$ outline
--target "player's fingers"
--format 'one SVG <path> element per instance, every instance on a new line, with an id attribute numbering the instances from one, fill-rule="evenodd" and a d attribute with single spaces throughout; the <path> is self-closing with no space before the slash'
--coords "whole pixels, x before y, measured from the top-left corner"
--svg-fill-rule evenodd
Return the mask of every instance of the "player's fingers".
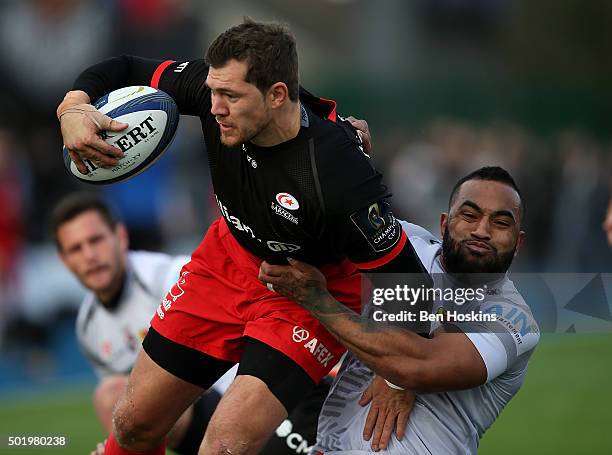
<path id="1" fill-rule="evenodd" d="M 293 258 L 287 257 L 287 260 L 291 266 L 288 270 L 291 274 L 294 279 L 317 279 L 317 277 L 321 275 L 321 272 L 315 267 L 307 263 L 299 261 Z"/>
<path id="2" fill-rule="evenodd" d="M 369 155 L 371 153 L 372 149 L 372 143 L 370 134 L 369 133 L 364 133 L 360 135 L 362 142 L 363 148 L 365 153 Z"/>
<path id="3" fill-rule="evenodd" d="M 96 110 L 88 111 L 85 115 L 95 124 L 98 130 L 105 131 L 120 131 L 125 129 L 129 125 L 126 123 L 117 121 L 102 113 Z"/>
<path id="4" fill-rule="evenodd" d="M 395 424 L 396 420 L 396 416 L 395 412 L 389 412 L 386 417 L 383 427 L 380 439 L 378 443 L 378 448 L 383 450 L 387 447 L 393 431 Z"/>
<path id="5" fill-rule="evenodd" d="M 362 119 L 357 119 L 351 116 L 347 118 L 347 119 L 356 130 L 364 142 L 368 141 L 368 146 L 371 142 L 371 140 L 368 122 Z"/>
<path id="6" fill-rule="evenodd" d="M 377 406 L 372 405 L 369 410 L 366 418 L 364 427 L 363 432 L 363 437 L 367 442 L 371 438 L 373 431 L 378 415 L 379 410 Z"/>
<path id="7" fill-rule="evenodd" d="M 271 276 L 278 277 L 282 276 L 285 270 L 288 267 L 284 266 L 273 265 L 264 261 L 260 266 L 260 272 L 266 275 Z"/>
<path id="8" fill-rule="evenodd" d="M 78 171 L 82 174 L 87 174 L 90 172 L 89 171 L 87 167 L 82 160 L 79 154 L 75 151 L 68 149 L 68 152 L 72 161 L 73 161 Z"/>
<path id="9" fill-rule="evenodd" d="M 89 145 L 97 150 L 103 154 L 114 157 L 121 158 L 124 156 L 124 152 L 119 148 L 111 145 L 102 139 L 99 135 L 95 135 L 95 137 L 91 141 Z"/>
<path id="10" fill-rule="evenodd" d="M 389 411 L 381 409 L 378 414 L 374 427 L 372 434 L 372 438 L 371 443 L 373 450 L 377 451 L 381 449 L 379 445 L 384 427 L 388 412 Z"/>
<path id="11" fill-rule="evenodd" d="M 108 125 L 106 128 L 107 130 L 116 132 L 121 131 L 127 128 L 129 124 L 122 122 L 120 122 L 107 116 L 105 116 L 108 121 Z"/>
<path id="12" fill-rule="evenodd" d="M 260 281 L 269 289 L 268 285 L 273 285 L 274 291 L 283 295 L 292 297 L 294 298 L 298 296 L 295 291 L 289 292 L 288 284 L 292 281 L 286 277 L 280 277 L 272 276 L 260 273 L 258 277 Z"/>
<path id="13" fill-rule="evenodd" d="M 101 152 L 97 149 L 90 146 L 83 146 L 80 152 L 81 156 L 89 160 L 97 167 L 108 168 L 113 167 L 118 165 L 118 159 L 112 156 L 109 156 Z"/>
<path id="14" fill-rule="evenodd" d="M 397 418 L 396 429 L 396 436 L 398 440 L 401 440 L 404 436 L 409 417 L 409 411 L 402 411 L 398 414 Z"/>
<path id="15" fill-rule="evenodd" d="M 363 393 L 359 401 L 360 406 L 364 406 L 366 405 L 371 401 L 372 397 L 372 392 L 371 387 L 372 389 L 372 384 L 370 383 L 368 387 Z"/>
<path id="16" fill-rule="evenodd" d="M 312 266 L 309 265 L 305 263 L 290 257 L 286 257 L 287 260 L 290 265 L 291 266 L 300 271 L 304 272 L 308 272 L 309 270 Z"/>
<path id="17" fill-rule="evenodd" d="M 347 119 L 355 129 L 364 133 L 368 132 L 369 127 L 366 121 L 361 119 L 357 119 L 350 115 Z"/>

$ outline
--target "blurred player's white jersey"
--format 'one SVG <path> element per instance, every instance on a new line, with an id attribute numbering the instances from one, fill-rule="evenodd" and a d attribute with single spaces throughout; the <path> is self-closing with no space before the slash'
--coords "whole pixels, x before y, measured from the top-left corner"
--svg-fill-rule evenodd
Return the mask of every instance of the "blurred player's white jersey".
<path id="1" fill-rule="evenodd" d="M 463 311 L 481 311 L 486 314 L 496 313 L 498 320 L 485 322 L 459 322 L 453 324 L 467 335 L 481 355 L 487 370 L 487 383 L 477 387 L 460 391 L 418 395 L 409 418 L 405 436 L 400 442 L 393 435 L 385 453 L 402 455 L 411 454 L 476 454 L 479 443 L 479 439 L 522 385 L 527 369 L 527 363 L 539 339 L 539 330 L 531 312 L 512 282 L 506 277 L 489 284 L 483 301 L 471 301 Z M 361 395 L 373 378 L 375 374 L 349 353 L 345 359 L 321 411 L 318 428 L 317 441 L 313 452 L 322 452 L 327 455 L 372 453 L 370 443 L 363 440 L 362 434 L 369 406 L 362 407 L 358 403 Z M 418 226 L 402 222 L 403 227 L 423 264 L 432 275 L 436 289 L 452 287 L 449 276 L 445 274 L 440 262 L 441 242 L 426 230 Z M 433 310 L 455 310 L 454 303 L 435 302 Z"/>
<path id="2" fill-rule="evenodd" d="M 99 377 L 114 374 L 128 374 L 133 366 L 142 341 L 148 330 L 150 322 L 161 300 L 172 285 L 178 279 L 181 267 L 190 259 L 185 256 L 172 257 L 166 254 L 140 251 L 129 251 L 128 255 L 127 276 L 117 305 L 111 309 L 105 308 L 92 291 L 87 294 L 79 309 L 76 326 L 77 338 L 81 349 L 91 363 Z"/>

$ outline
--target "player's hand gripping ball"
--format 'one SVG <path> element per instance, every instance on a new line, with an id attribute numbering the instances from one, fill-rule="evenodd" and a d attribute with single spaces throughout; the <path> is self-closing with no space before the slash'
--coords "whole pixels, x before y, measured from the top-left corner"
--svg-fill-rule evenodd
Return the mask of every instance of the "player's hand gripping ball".
<path id="1" fill-rule="evenodd" d="M 71 174 L 82 181 L 94 184 L 107 184 L 128 179 L 144 171 L 160 158 L 174 138 L 177 129 L 179 117 L 178 109 L 173 99 L 165 92 L 146 86 L 130 86 L 113 91 L 99 99 L 94 105 L 98 111 L 119 122 L 127 123 L 128 127 L 120 131 L 102 131 L 98 134 L 109 144 L 123 150 L 124 156 L 118 160 L 118 165 L 104 169 L 88 159 L 82 159 L 90 172 L 82 174 L 71 159 L 65 146 L 63 152 L 64 163 Z"/>

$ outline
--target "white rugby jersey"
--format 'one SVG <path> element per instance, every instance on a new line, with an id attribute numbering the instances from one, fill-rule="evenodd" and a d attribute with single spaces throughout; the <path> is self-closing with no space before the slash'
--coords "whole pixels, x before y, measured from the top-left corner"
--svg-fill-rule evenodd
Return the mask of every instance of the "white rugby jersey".
<path id="1" fill-rule="evenodd" d="M 127 276 L 119 303 L 115 308 L 109 309 L 103 306 L 92 292 L 88 292 L 79 309 L 76 325 L 77 338 L 81 349 L 100 378 L 112 374 L 128 374 L 134 363 L 143 339 L 149 328 L 150 322 L 161 300 L 178 278 L 182 266 L 190 260 L 187 256 L 171 256 L 161 253 L 141 251 L 129 251 L 128 255 Z"/>
<path id="2" fill-rule="evenodd" d="M 494 283 L 489 283 L 484 300 L 470 302 L 464 310 L 495 314 L 498 320 L 486 322 L 454 322 L 456 326 L 468 336 L 482 357 L 487 369 L 486 384 L 466 390 L 418 395 L 410 415 L 405 435 L 399 442 L 393 434 L 385 453 L 401 455 L 412 454 L 476 454 L 481 437 L 509 401 L 518 391 L 524 380 L 528 361 L 539 339 L 539 329 L 530 310 L 512 282 L 507 276 Z M 375 374 L 350 353 L 345 359 L 321 411 L 318 427 L 317 441 L 311 453 L 322 452 L 327 455 L 372 453 L 370 442 L 363 440 L 362 434 L 369 408 L 360 406 L 358 401 Z M 418 226 L 402 222 L 403 227 L 421 260 L 434 279 L 434 288 L 453 286 L 440 264 L 441 242 L 429 232 Z M 447 310 L 456 309 L 454 303 L 434 302 L 434 312 L 440 308 Z M 432 332 L 439 326 L 432 323 Z"/>

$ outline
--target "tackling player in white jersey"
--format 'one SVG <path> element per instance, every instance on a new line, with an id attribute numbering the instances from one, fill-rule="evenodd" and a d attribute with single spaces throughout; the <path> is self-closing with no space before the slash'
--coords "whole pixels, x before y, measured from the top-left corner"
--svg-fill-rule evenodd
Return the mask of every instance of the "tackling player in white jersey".
<path id="1" fill-rule="evenodd" d="M 539 339 L 539 330 L 531 312 L 506 273 L 523 240 L 524 234 L 520 227 L 523 215 L 523 203 L 513 178 L 500 167 L 480 169 L 460 180 L 452 191 L 448 214 L 441 214 L 442 243 L 423 228 L 405 222 L 403 226 L 424 266 L 433 277 L 433 289 L 484 288 L 483 298 L 464 303 L 461 313 L 495 316 L 474 321 L 433 323 L 429 340 L 404 330 L 364 320 L 340 305 L 326 292 L 324 280 L 315 268 L 296 261 L 290 266 L 262 265 L 260 279 L 305 307 L 351 350 L 344 362 L 321 413 L 315 452 L 328 455 L 345 454 L 362 454 L 385 448 L 389 454 L 475 454 L 482 436 L 523 383 L 528 362 Z M 371 402 L 373 391 L 381 391 L 398 401 L 410 390 L 418 393 L 406 428 L 397 428 L 397 434 L 406 433 L 403 438 L 390 435 L 396 420 L 393 405 L 374 408 Z M 458 309 L 455 302 L 433 301 L 432 314 Z M 376 419 L 382 423 L 372 445 L 362 436 L 370 431 Z M 483 282 L 481 273 L 491 274 Z"/>

